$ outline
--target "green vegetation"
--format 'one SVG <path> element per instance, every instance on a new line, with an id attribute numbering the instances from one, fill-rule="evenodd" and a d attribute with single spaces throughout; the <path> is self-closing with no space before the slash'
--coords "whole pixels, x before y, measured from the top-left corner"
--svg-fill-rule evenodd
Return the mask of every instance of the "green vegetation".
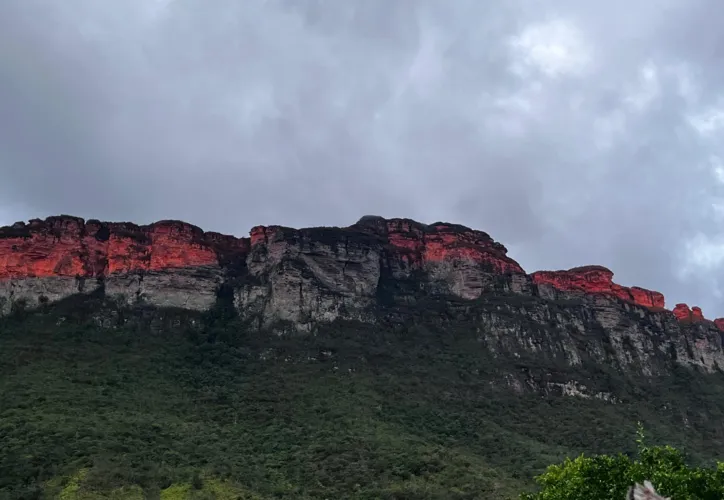
<path id="1" fill-rule="evenodd" d="M 564 463 L 548 467 L 546 472 L 536 479 L 542 489 L 535 494 L 523 494 L 521 500 L 618 500 L 623 499 L 630 486 L 635 483 L 642 484 L 646 481 L 650 481 L 659 494 L 678 500 L 719 500 L 724 498 L 724 462 L 718 462 L 715 468 L 693 467 L 687 465 L 684 455 L 678 450 L 670 446 L 648 446 L 644 443 L 642 430 L 639 429 L 638 458 L 632 458 L 624 454 L 610 455 L 600 455 L 589 457 L 582 455 L 574 460 L 566 459 Z"/>
<path id="2" fill-rule="evenodd" d="M 711 463 L 724 444 L 724 387 L 720 376 L 677 370 L 671 377 L 647 382 L 598 366 L 564 367 L 540 357 L 491 353 L 479 339 L 473 314 L 454 312 L 442 323 L 440 307 L 421 302 L 414 317 L 400 323 L 372 325 L 338 322 L 309 335 L 278 335 L 250 331 L 223 309 L 202 317 L 174 311 L 104 309 L 96 298 L 48 307 L 44 311 L 0 320 L 0 499 L 232 499 L 456 499 L 517 498 L 521 491 L 536 491 L 532 478 L 569 455 L 636 452 L 632 439 L 637 421 L 644 422 L 653 439 L 668 442 L 688 453 L 696 466 Z M 547 378 L 581 381 L 595 389 L 613 392 L 622 400 L 617 405 L 594 399 L 546 395 L 530 390 L 515 392 L 505 381 Z M 584 470 L 588 463 L 579 458 L 576 466 Z M 529 498 L 577 498 L 542 496 Z"/>

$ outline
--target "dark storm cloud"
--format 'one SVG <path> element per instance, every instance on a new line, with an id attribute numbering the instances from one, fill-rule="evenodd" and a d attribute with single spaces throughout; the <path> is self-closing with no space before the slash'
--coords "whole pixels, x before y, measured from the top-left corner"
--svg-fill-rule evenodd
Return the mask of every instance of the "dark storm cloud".
<path id="1" fill-rule="evenodd" d="M 69 1 L 7 0 L 0 7 L 0 223 L 57 213 L 145 222 L 163 218 L 181 218 L 213 230 L 242 234 L 258 222 L 293 225 L 349 224 L 365 213 L 459 222 L 491 232 L 529 270 L 595 263 L 611 266 L 621 283 L 653 287 L 666 293 L 669 305 L 682 300 L 701 305 L 708 316 L 724 315 L 721 295 L 721 184 L 714 169 L 722 160 L 722 33 L 716 22 L 723 8 L 712 0 L 614 2 L 453 1 L 414 0 L 386 1 L 185 0 Z"/>

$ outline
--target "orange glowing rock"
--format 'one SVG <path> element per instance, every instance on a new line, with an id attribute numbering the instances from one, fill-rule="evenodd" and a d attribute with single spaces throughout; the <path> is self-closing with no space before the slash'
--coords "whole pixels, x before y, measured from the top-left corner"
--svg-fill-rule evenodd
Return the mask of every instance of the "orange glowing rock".
<path id="1" fill-rule="evenodd" d="M 61 276 L 99 277 L 114 273 L 159 270 L 172 268 L 219 265 L 219 254 L 225 252 L 245 253 L 248 249 L 248 239 L 236 238 L 215 233 L 205 233 L 197 227 L 180 221 L 162 221 L 146 226 L 139 226 L 128 223 L 103 223 L 93 220 L 86 222 L 79 218 L 66 216 L 49 217 L 44 221 L 38 219 L 0 229 L 0 279 Z"/>
<path id="2" fill-rule="evenodd" d="M 559 290 L 566 291 L 580 291 L 588 293 L 613 296 L 635 304 L 650 308 L 663 308 L 665 304 L 665 299 L 662 293 L 637 287 L 627 287 L 619 285 L 613 282 L 613 272 L 603 266 L 584 266 L 562 271 L 539 271 L 531 274 L 534 284 L 548 284 Z"/>
<path id="3" fill-rule="evenodd" d="M 456 260 L 463 260 L 475 262 L 490 266 L 491 270 L 502 273 L 525 273 L 518 263 L 507 256 L 507 249 L 501 244 L 495 241 L 485 232 L 473 230 L 463 226 L 439 223 L 427 226 L 405 219 L 392 219 L 387 221 L 386 227 L 387 237 L 390 244 L 394 249 L 406 253 L 409 261 L 419 264 Z"/>
<path id="4" fill-rule="evenodd" d="M 705 321 L 701 308 L 695 306 L 691 308 L 685 303 L 679 303 L 674 307 L 673 312 L 674 315 L 678 320 L 683 321 L 700 322 Z"/>

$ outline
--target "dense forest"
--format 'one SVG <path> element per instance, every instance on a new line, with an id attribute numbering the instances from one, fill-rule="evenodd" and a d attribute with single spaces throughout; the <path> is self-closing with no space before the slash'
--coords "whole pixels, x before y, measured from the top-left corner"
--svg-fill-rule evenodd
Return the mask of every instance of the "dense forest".
<path id="1" fill-rule="evenodd" d="M 705 375 L 681 367 L 665 378 L 645 379 L 595 366 L 547 366 L 533 357 L 496 355 L 481 347 L 472 325 L 463 318 L 426 322 L 426 315 L 441 314 L 427 304 L 403 322 L 372 324 L 334 322 L 308 334 L 278 334 L 250 329 L 223 306 L 203 315 L 173 310 L 118 308 L 98 296 L 70 299 L 35 312 L 17 311 L 0 321 L 0 493 L 1 499 L 159 499 L 462 499 L 515 498 L 539 488 L 533 478 L 567 457 L 605 453 L 635 454 L 637 423 L 645 425 L 650 441 L 667 443 L 685 452 L 693 465 L 709 466 L 719 457 L 724 437 L 724 385 L 721 375 Z M 616 402 L 511 389 L 502 382 L 508 373 L 565 370 L 570 377 L 598 381 L 619 398 Z"/>

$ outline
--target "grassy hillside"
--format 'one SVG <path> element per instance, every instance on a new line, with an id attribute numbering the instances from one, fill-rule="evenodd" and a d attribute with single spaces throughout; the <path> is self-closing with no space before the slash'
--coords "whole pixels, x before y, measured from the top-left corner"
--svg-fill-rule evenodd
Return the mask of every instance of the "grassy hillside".
<path id="1" fill-rule="evenodd" d="M 580 453 L 633 451 L 637 420 L 645 423 L 652 441 L 664 441 L 690 452 L 697 462 L 712 459 L 723 444 L 724 384 L 719 376 L 702 376 L 683 369 L 667 379 L 649 383 L 589 366 L 570 372 L 572 378 L 601 377 L 629 402 L 612 404 L 593 399 L 516 394 L 499 383 L 505 374 L 528 368 L 562 369 L 536 366 L 535 359 L 494 357 L 476 342 L 471 325 L 461 320 L 441 326 L 377 326 L 337 323 L 312 336 L 281 336 L 251 332 L 221 314 L 196 318 L 171 311 L 163 312 L 163 321 L 130 321 L 121 327 L 98 326 L 100 305 L 94 302 L 61 304 L 44 312 L 0 320 L 0 499 L 36 498 L 289 499 L 451 499 L 506 498 L 531 488 L 532 476 L 563 457 Z M 117 314 L 104 318 L 112 324 L 119 319 Z"/>

